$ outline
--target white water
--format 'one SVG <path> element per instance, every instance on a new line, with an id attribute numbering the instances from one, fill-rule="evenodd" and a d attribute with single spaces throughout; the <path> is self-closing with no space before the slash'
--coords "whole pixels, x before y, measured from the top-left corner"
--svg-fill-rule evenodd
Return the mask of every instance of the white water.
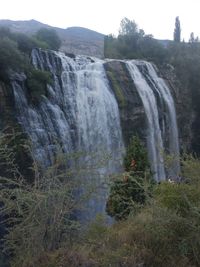
<path id="1" fill-rule="evenodd" d="M 158 77 L 158 76 L 152 64 L 148 63 L 146 63 L 147 69 L 148 69 L 149 77 L 153 80 L 154 84 L 154 85 L 157 89 L 159 91 L 160 97 L 163 101 L 164 106 L 165 104 L 169 130 L 169 153 L 172 159 L 172 163 L 168 171 L 170 176 L 175 177 L 180 174 L 180 166 L 179 157 L 180 159 L 179 150 L 178 127 L 177 126 L 176 114 L 174 102 L 171 94 L 167 85 L 162 78 Z"/>
<path id="2" fill-rule="evenodd" d="M 70 154 L 76 152 L 82 152 L 82 156 L 77 160 L 75 165 L 81 168 L 85 168 L 81 175 L 83 185 L 79 186 L 86 189 L 90 184 L 94 189 L 95 197 L 91 197 L 88 202 L 89 211 L 85 213 L 90 220 L 93 217 L 99 212 L 103 212 L 105 209 L 106 197 L 108 193 L 108 189 L 105 185 L 106 180 L 105 177 L 111 174 L 121 172 L 124 148 L 121 129 L 119 112 L 117 102 L 109 85 L 103 65 L 104 61 L 84 56 L 78 56 L 74 59 L 68 57 L 61 53 L 38 50 L 33 50 L 32 57 L 33 65 L 37 68 L 50 71 L 54 81 L 52 86 L 48 85 L 47 92 L 47 97 L 43 96 L 37 107 L 29 103 L 26 90 L 22 82 L 16 81 L 12 82 L 18 119 L 24 130 L 28 135 L 32 142 L 32 149 L 35 160 L 45 167 L 52 164 L 60 146 L 65 154 Z M 178 175 L 180 169 L 178 160 L 179 156 L 178 133 L 176 121 L 176 116 L 173 99 L 167 86 L 162 79 L 158 77 L 152 65 L 146 62 L 133 60 L 131 61 L 124 61 L 129 71 L 143 104 L 147 120 L 146 136 L 151 167 L 155 180 L 159 181 L 166 179 L 165 169 L 163 155 L 165 151 L 164 143 L 164 139 L 169 134 L 169 153 L 175 157 L 169 173 L 174 176 Z M 160 118 L 160 111 L 164 114 L 165 120 Z"/>
<path id="3" fill-rule="evenodd" d="M 152 90 L 141 73 L 136 65 L 137 61 L 128 61 L 127 64 L 128 69 L 140 96 L 144 106 L 145 112 L 147 119 L 147 138 L 148 150 L 151 167 L 154 177 L 156 181 L 163 180 L 166 178 L 165 173 L 163 156 L 162 154 L 164 150 L 159 121 L 156 99 Z"/>
<path id="4" fill-rule="evenodd" d="M 173 159 L 170 167 L 167 172 L 174 178 L 179 175 L 180 170 L 179 157 L 179 150 L 178 131 L 176 119 L 176 115 L 174 103 L 169 89 L 163 79 L 159 78 L 152 64 L 147 62 L 141 61 L 134 60 L 126 62 L 129 71 L 132 78 L 143 103 L 147 120 L 147 137 L 148 151 L 151 167 L 155 180 L 159 181 L 167 179 L 166 178 L 164 162 L 164 153 L 166 152 L 163 143 L 163 138 L 167 132 L 165 131 L 166 127 L 164 120 L 160 123 L 159 118 L 158 106 L 160 105 L 161 110 L 165 115 L 169 130 L 169 151 L 167 151 Z M 160 102 L 158 104 L 158 97 Z M 161 130 L 163 127 L 163 133 Z M 140 69 L 143 68 L 143 71 Z"/>
<path id="5" fill-rule="evenodd" d="M 85 169 L 80 175 L 83 180 L 84 187 L 91 186 L 95 192 L 96 196 L 91 198 L 88 203 L 89 211 L 86 213 L 88 218 L 93 217 L 96 213 L 105 211 L 106 198 L 108 191 L 105 184 L 107 176 L 122 170 L 122 161 L 124 150 L 120 122 L 118 106 L 115 98 L 109 86 L 103 66 L 104 61 L 98 60 L 92 60 L 86 57 L 78 56 L 75 61 L 61 53 L 55 53 L 53 57 L 46 52 L 34 50 L 32 56 L 33 63 L 36 68 L 47 69 L 52 73 L 54 81 L 54 86 L 48 86 L 48 98 L 44 96 L 37 107 L 29 104 L 22 87 L 17 82 L 13 82 L 13 86 L 18 114 L 18 118 L 23 128 L 29 136 L 33 144 L 33 152 L 35 159 L 45 166 L 51 165 L 53 161 L 57 148 L 58 143 L 62 147 L 62 151 L 69 154 L 75 152 L 82 152 L 83 156 L 78 159 L 79 164 Z M 61 70 L 60 79 L 58 73 L 59 67 Z"/>

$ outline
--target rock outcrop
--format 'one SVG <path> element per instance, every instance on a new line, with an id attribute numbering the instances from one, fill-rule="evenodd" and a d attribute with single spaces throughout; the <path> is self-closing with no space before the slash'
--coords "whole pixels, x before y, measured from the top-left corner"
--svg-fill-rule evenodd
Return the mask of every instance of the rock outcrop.
<path id="1" fill-rule="evenodd" d="M 132 136 L 137 135 L 145 142 L 145 113 L 143 105 L 138 93 L 128 71 L 124 62 L 116 61 L 111 61 L 104 64 L 104 65 L 111 88 L 112 88 L 116 98 L 117 99 L 120 112 L 121 126 L 125 144 L 127 146 Z"/>

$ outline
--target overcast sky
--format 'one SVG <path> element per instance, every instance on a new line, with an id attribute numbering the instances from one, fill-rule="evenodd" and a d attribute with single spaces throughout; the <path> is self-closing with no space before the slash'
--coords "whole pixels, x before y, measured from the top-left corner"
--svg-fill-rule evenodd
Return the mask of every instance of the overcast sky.
<path id="1" fill-rule="evenodd" d="M 167 39 L 172 39 L 173 35 L 174 25 L 176 16 L 179 16 L 182 30 L 182 37 L 187 41 L 192 30 L 196 36 L 200 36 L 200 0 L 97 0 L 15 0 L 0 0 L 0 19 L 25 20 L 34 19 L 47 24 L 63 28 L 74 26 L 80 26 L 92 29 L 100 32 L 106 34 L 112 33 L 117 34 L 120 22 L 123 17 L 127 17 L 132 20 L 134 19 L 137 24 L 148 34 L 153 34 L 154 38 Z"/>

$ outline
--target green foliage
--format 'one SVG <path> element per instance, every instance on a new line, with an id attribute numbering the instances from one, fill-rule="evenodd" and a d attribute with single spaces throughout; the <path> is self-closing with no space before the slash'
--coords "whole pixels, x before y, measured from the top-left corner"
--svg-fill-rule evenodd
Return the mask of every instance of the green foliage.
<path id="1" fill-rule="evenodd" d="M 39 71 L 33 71 L 31 66 L 30 57 L 31 52 L 33 48 L 39 47 L 44 49 L 48 49 L 58 50 L 61 44 L 61 42 L 55 31 L 48 29 L 42 29 L 37 32 L 35 36 L 29 38 L 27 35 L 19 33 L 13 33 L 7 28 L 2 27 L 0 30 L 0 80 L 1 80 L 7 83 L 9 82 L 9 74 L 11 71 L 18 72 L 24 72 L 28 77 L 28 85 L 31 91 L 32 95 L 31 95 L 34 100 L 38 100 L 38 96 L 45 93 L 45 83 L 50 83 L 50 77 L 47 73 Z"/>
<path id="2" fill-rule="evenodd" d="M 28 73 L 27 84 L 29 91 L 30 96 L 33 103 L 38 103 L 42 95 L 46 95 L 46 90 L 47 84 L 52 84 L 52 78 L 50 73 L 46 71 L 37 70 L 35 69 L 30 69 L 32 70 Z"/>
<path id="3" fill-rule="evenodd" d="M 36 42 L 32 37 L 28 37 L 27 35 L 20 33 L 14 35 L 14 38 L 18 45 L 18 49 L 22 52 L 28 55 L 30 55 L 33 48 L 38 47 L 39 47 Z"/>
<path id="4" fill-rule="evenodd" d="M 108 214 L 118 220 L 126 219 L 130 213 L 136 214 L 150 196 L 151 194 L 153 183 L 151 183 L 149 178 L 145 177 L 140 173 L 124 173 L 122 177 L 115 179 L 111 186 L 110 193 L 107 203 L 106 210 Z"/>
<path id="5" fill-rule="evenodd" d="M 1 201 L 5 204 L 0 214 L 9 218 L 7 222 L 9 226 L 7 236 L 5 237 L 6 241 L 5 245 L 7 250 L 14 254 L 12 266 L 37 266 L 35 263 L 43 252 L 53 250 L 59 247 L 62 242 L 70 241 L 74 232 L 76 229 L 76 225 L 70 218 L 72 211 L 75 206 L 72 194 L 73 188 L 69 181 L 62 180 L 55 175 L 49 176 L 40 177 L 36 180 L 34 186 L 30 187 L 24 180 L 13 181 L 5 178 L 1 178 L 1 182 L 4 186 L 1 190 L 0 195 Z"/>
<path id="6" fill-rule="evenodd" d="M 125 102 L 125 98 L 124 96 L 121 88 L 118 82 L 117 81 L 116 75 L 115 73 L 111 71 L 107 71 L 107 73 L 108 77 L 112 84 L 112 87 L 116 96 L 117 100 L 119 104 L 119 107 L 123 107 L 127 104 Z"/>
<path id="7" fill-rule="evenodd" d="M 199 186 L 200 184 L 200 179 L 199 175 L 200 171 L 200 162 L 199 158 L 195 157 L 192 155 L 184 155 L 182 159 L 181 160 L 182 170 L 182 174 L 186 182 L 190 184 L 195 184 L 193 185 Z"/>
<path id="8" fill-rule="evenodd" d="M 4 81 L 7 81 L 8 79 L 8 72 L 11 70 L 18 71 L 22 69 L 23 67 L 24 62 L 24 58 L 23 55 L 21 55 L 17 47 L 17 43 L 14 41 L 6 37 L 0 40 L 0 79 Z"/>
<path id="9" fill-rule="evenodd" d="M 113 35 L 109 35 L 104 37 L 104 56 L 107 58 L 111 58 L 115 59 L 116 58 L 120 58 L 120 55 L 118 49 L 118 42 L 117 37 L 116 39 Z"/>
<path id="10" fill-rule="evenodd" d="M 20 131 L 19 127 L 12 126 L 14 127 L 10 127 L 6 128 L 3 133 L 0 134 L 0 166 L 1 176 L 3 177 L 7 177 L 11 179 L 15 178 L 13 177 L 17 177 L 19 178 L 23 174 L 26 178 L 28 183 L 32 182 L 33 177 L 33 173 L 31 168 L 33 161 L 31 157 L 30 147 L 27 145 L 26 136 L 21 132 Z"/>
<path id="11" fill-rule="evenodd" d="M 56 50 L 58 50 L 59 49 L 61 45 L 61 41 L 57 34 L 55 30 L 43 28 L 42 28 L 35 34 L 35 38 L 41 42 L 43 42 L 47 44 L 49 49 Z"/>
<path id="12" fill-rule="evenodd" d="M 13 35 L 8 27 L 0 27 L 0 34 L 1 38 L 5 38 L 6 37 L 12 39 L 12 37 Z"/>
<path id="13" fill-rule="evenodd" d="M 199 192 L 200 188 L 199 186 L 198 189 L 196 184 L 189 185 L 189 184 L 182 183 L 178 184 L 174 183 L 170 183 L 166 182 L 158 186 L 155 190 L 155 198 L 159 203 L 161 205 L 171 210 L 177 212 L 175 213 L 181 216 L 186 217 L 187 217 L 191 210 L 191 208 L 194 209 L 199 206 L 200 200 L 200 196 Z"/>
<path id="14" fill-rule="evenodd" d="M 125 18 L 122 19 L 120 25 L 119 35 L 134 35 L 138 33 L 138 27 L 134 20 L 132 21 L 125 17 Z"/>
<path id="15" fill-rule="evenodd" d="M 147 152 L 146 150 L 140 141 L 140 139 L 136 136 L 134 136 L 130 141 L 130 143 L 127 149 L 126 156 L 125 154 L 124 161 L 124 165 L 125 169 L 128 173 L 130 171 L 141 172 L 145 172 L 148 168 L 149 166 Z"/>
<path id="16" fill-rule="evenodd" d="M 146 35 L 142 29 L 138 29 L 138 27 L 134 20 L 132 21 L 125 17 L 121 22 L 120 27 L 119 34 L 117 38 L 116 38 L 111 35 L 105 37 L 104 42 L 104 54 L 106 58 L 133 59 L 135 58 L 140 59 L 153 60 L 157 63 L 161 63 L 165 61 L 167 57 L 166 49 L 160 44 L 157 40 L 153 39 L 152 35 Z"/>
<path id="17" fill-rule="evenodd" d="M 124 159 L 124 165 L 126 172 L 121 176 L 114 180 L 111 186 L 110 193 L 107 203 L 106 210 L 109 215 L 113 217 L 117 220 L 126 219 L 131 212 L 136 213 L 141 206 L 143 206 L 147 199 L 150 197 L 154 182 L 151 178 L 151 176 L 148 172 L 148 164 L 147 153 L 140 141 L 138 137 L 133 137 L 131 140 Z"/>
<path id="18" fill-rule="evenodd" d="M 103 221 L 98 227 L 92 226 L 92 234 L 89 232 L 86 238 L 90 242 L 86 245 L 84 244 L 86 251 L 85 255 L 91 260 L 95 262 L 94 266 L 128 267 L 139 266 L 150 266 L 169 267 L 174 266 L 187 267 L 200 266 L 200 230 L 199 226 L 200 220 L 200 183 L 199 173 L 200 163 L 199 159 L 190 156 L 185 158 L 181 161 L 184 167 L 184 174 L 187 174 L 187 178 L 184 183 L 179 184 L 166 182 L 159 184 L 154 187 L 154 192 L 150 201 L 139 210 L 137 214 L 130 214 L 127 220 L 118 222 L 111 226 L 105 226 Z"/>
<path id="19" fill-rule="evenodd" d="M 75 208 L 77 209 L 78 201 L 74 199 L 74 191 L 77 185 L 75 180 L 71 179 L 70 170 L 63 165 L 64 158 L 59 156 L 55 161 L 55 164 L 49 168 L 41 175 L 35 162 L 33 165 L 34 178 L 31 183 L 27 177 L 23 177 L 19 170 L 16 160 L 14 147 L 10 147 L 6 151 L 4 142 L 5 138 L 3 134 L 0 139 L 3 143 L 0 143 L 0 157 L 6 165 L 12 175 L 7 175 L 7 171 L 4 176 L 0 175 L 0 183 L 1 187 L 0 194 L 0 216 L 1 220 L 0 223 L 7 227 L 4 239 L 3 253 L 11 258 L 11 267 L 36 267 L 40 266 L 40 259 L 45 254 L 56 249 L 58 249 L 62 246 L 69 246 L 77 233 L 78 227 L 78 223 L 72 219 L 72 215 Z"/>
<path id="20" fill-rule="evenodd" d="M 72 218 L 73 211 L 77 208 L 77 203 L 74 198 L 74 190 L 78 184 L 72 178 L 70 171 L 64 167 L 62 158 L 58 157 L 54 165 L 46 171 L 44 175 L 39 175 L 37 165 L 34 164 L 35 178 L 32 184 L 28 183 L 23 177 L 17 175 L 10 179 L 6 177 L 0 177 L 1 186 L 0 197 L 4 204 L 0 209 L 0 214 L 6 218 L 7 226 L 13 226 L 7 228 L 8 232 L 5 237 L 7 253 L 10 253 L 11 260 L 11 267 L 55 267 L 59 266 L 70 267 L 86 266 L 91 267 L 123 267 L 150 266 L 169 267 L 174 266 L 191 267 L 200 265 L 200 182 L 199 174 L 200 170 L 200 162 L 198 158 L 185 155 L 181 162 L 183 183 L 174 183 L 164 182 L 153 186 L 149 181 L 149 177 L 143 177 L 132 169 L 125 173 L 122 178 L 117 179 L 115 185 L 115 198 L 117 202 L 117 193 L 120 200 L 117 204 L 117 208 L 123 210 L 118 213 L 114 211 L 116 218 L 121 213 L 121 218 L 128 218 L 118 221 L 111 225 L 107 224 L 104 218 L 100 217 L 84 232 L 78 233 L 77 223 Z M 9 148 L 7 160 L 11 163 L 8 165 L 16 174 L 15 163 L 12 158 L 12 152 Z M 136 155 L 131 148 L 128 152 L 132 155 Z M 6 155 L 6 150 L 2 149 L 0 154 Z M 3 140 L 0 146 L 4 145 Z"/>

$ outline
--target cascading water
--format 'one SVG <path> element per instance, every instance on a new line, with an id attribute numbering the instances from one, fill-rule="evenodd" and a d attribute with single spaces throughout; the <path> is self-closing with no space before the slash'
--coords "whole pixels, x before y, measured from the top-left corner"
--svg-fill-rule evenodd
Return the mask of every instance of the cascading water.
<path id="1" fill-rule="evenodd" d="M 85 187 L 90 185 L 98 191 L 97 197 L 89 199 L 88 204 L 87 218 L 90 219 L 97 213 L 105 211 L 106 196 L 108 193 L 105 184 L 105 176 L 119 172 L 122 168 L 122 161 L 124 149 L 121 130 L 118 106 L 112 91 L 109 86 L 103 66 L 103 61 L 80 56 L 75 59 L 70 58 L 61 53 L 51 52 L 51 53 L 39 50 L 33 50 L 32 57 L 33 65 L 37 68 L 50 71 L 52 74 L 54 82 L 53 86 L 48 85 L 48 97 L 43 96 L 37 106 L 30 105 L 26 96 L 24 88 L 16 81 L 13 82 L 13 86 L 17 112 L 18 110 L 18 119 L 26 133 L 28 134 L 33 144 L 33 152 L 35 159 L 45 166 L 51 165 L 56 151 L 57 143 L 61 146 L 64 153 L 82 152 L 85 155 L 77 160 L 84 166 L 89 162 L 92 169 L 96 168 L 97 174 L 80 174 L 85 180 L 83 183 Z M 107 159 L 105 164 L 101 164 L 104 162 L 103 156 Z"/>
<path id="2" fill-rule="evenodd" d="M 179 175 L 180 171 L 180 166 L 179 157 L 180 159 L 179 151 L 178 130 L 176 118 L 176 113 L 173 99 L 170 92 L 168 87 L 162 78 L 158 77 L 158 76 L 152 64 L 145 62 L 148 72 L 149 79 L 151 79 L 152 83 L 159 93 L 160 99 L 162 99 L 163 105 L 165 109 L 166 107 L 166 112 L 165 112 L 167 116 L 166 121 L 168 122 L 169 134 L 168 133 L 169 139 L 169 153 L 172 158 L 170 167 L 168 170 L 169 176 L 175 177 Z"/>
<path id="3" fill-rule="evenodd" d="M 163 150 L 164 150 L 163 145 L 160 126 L 159 125 L 159 119 L 157 106 L 156 99 L 153 92 L 144 78 L 136 65 L 137 61 L 131 61 L 127 62 L 127 66 L 133 80 L 143 103 L 147 119 L 147 141 L 149 157 L 152 171 L 154 175 L 155 180 L 159 181 L 160 180 L 165 180 L 165 175 L 164 162 L 162 154 Z"/>
<path id="4" fill-rule="evenodd" d="M 80 158 L 75 162 L 74 166 L 85 166 L 89 163 L 91 169 L 96 169 L 98 173 L 92 174 L 80 174 L 85 188 L 91 185 L 97 189 L 96 197 L 91 197 L 87 203 L 89 208 L 86 213 L 89 220 L 96 214 L 105 210 L 106 197 L 109 190 L 105 186 L 105 176 L 121 171 L 124 148 L 122 137 L 118 105 L 110 86 L 104 68 L 105 61 L 83 56 L 77 56 L 73 58 L 68 57 L 61 53 L 50 51 L 45 51 L 37 49 L 32 51 L 32 62 L 36 69 L 50 71 L 53 78 L 53 85 L 48 85 L 47 88 L 46 96 L 43 95 L 37 105 L 31 104 L 28 98 L 28 90 L 22 81 L 23 77 L 19 80 L 12 81 L 18 120 L 24 130 L 32 141 L 32 149 L 35 160 L 39 162 L 43 167 L 50 166 L 53 162 L 59 146 L 65 154 L 81 152 Z M 165 148 L 164 137 L 169 134 L 169 152 L 176 158 L 173 162 L 173 166 L 168 174 L 175 176 L 179 173 L 180 168 L 178 158 L 179 154 L 178 135 L 175 110 L 173 101 L 169 89 L 162 79 L 158 77 L 152 65 L 143 61 L 131 60 L 133 61 L 122 61 L 126 64 L 143 104 L 147 120 L 147 141 L 149 157 L 154 178 L 158 181 L 166 179 L 163 155 Z M 165 114 L 165 119 L 160 119 L 160 113 Z M 106 157 L 105 162 L 102 157 Z"/>
<path id="5" fill-rule="evenodd" d="M 164 119 L 160 123 L 159 118 L 158 105 L 160 104 L 162 112 L 165 113 L 168 125 L 169 131 L 169 152 L 173 159 L 170 168 L 167 170 L 169 175 L 175 178 L 179 175 L 180 170 L 179 159 L 179 153 L 178 132 L 176 118 L 176 114 L 173 99 L 170 93 L 169 89 L 163 79 L 158 77 L 152 64 L 147 62 L 141 61 L 133 60 L 126 62 L 128 69 L 140 96 L 144 107 L 147 119 L 147 141 L 149 157 L 152 171 L 154 175 L 155 180 L 159 181 L 167 179 L 166 178 L 164 162 L 164 157 L 165 149 L 163 143 L 163 137 L 166 133 L 164 132 L 165 126 Z M 162 133 L 161 129 L 164 128 Z M 159 98 L 159 104 L 157 103 Z"/>

